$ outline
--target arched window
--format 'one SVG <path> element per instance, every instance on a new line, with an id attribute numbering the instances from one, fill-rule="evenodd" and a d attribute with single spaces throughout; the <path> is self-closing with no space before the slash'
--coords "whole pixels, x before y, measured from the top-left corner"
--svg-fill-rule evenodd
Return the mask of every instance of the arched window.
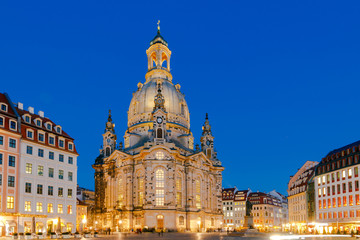
<path id="1" fill-rule="evenodd" d="M 214 227 L 215 226 L 215 222 L 214 218 L 211 218 L 211 226 Z"/>
<path id="2" fill-rule="evenodd" d="M 117 204 L 118 208 L 122 208 L 123 204 L 124 197 L 123 192 L 123 179 L 121 175 L 118 179 L 118 200 Z"/>
<path id="3" fill-rule="evenodd" d="M 201 183 L 199 179 L 198 178 L 195 182 L 196 196 L 196 207 L 199 209 L 201 209 Z"/>
<path id="4" fill-rule="evenodd" d="M 156 206 L 163 206 L 164 204 L 164 185 L 165 179 L 164 174 L 164 170 L 160 169 L 158 169 L 155 174 L 156 180 Z"/>
<path id="5" fill-rule="evenodd" d="M 107 157 L 110 156 L 110 147 L 107 147 L 106 150 L 106 155 Z"/>
<path id="6" fill-rule="evenodd" d="M 182 179 L 179 175 L 176 179 L 176 203 L 178 207 L 181 207 L 182 205 Z"/>
<path id="7" fill-rule="evenodd" d="M 162 130 L 163 129 L 159 128 L 157 130 L 157 138 L 162 138 Z"/>
<path id="8" fill-rule="evenodd" d="M 142 206 L 143 205 L 144 193 L 144 179 L 141 175 L 139 178 L 138 176 L 138 206 Z"/>
<path id="9" fill-rule="evenodd" d="M 181 216 L 179 218 L 179 225 L 184 225 L 184 218 L 185 217 Z"/>
<path id="10" fill-rule="evenodd" d="M 207 158 L 211 159 L 211 149 L 207 149 Z"/>

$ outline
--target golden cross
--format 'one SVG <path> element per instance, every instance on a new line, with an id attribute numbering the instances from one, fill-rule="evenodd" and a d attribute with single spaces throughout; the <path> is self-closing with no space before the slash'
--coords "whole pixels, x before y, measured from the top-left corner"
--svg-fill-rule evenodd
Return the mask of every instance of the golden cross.
<path id="1" fill-rule="evenodd" d="M 157 26 L 158 30 L 159 32 L 160 30 L 160 21 L 159 19 L 157 23 L 158 27 Z"/>

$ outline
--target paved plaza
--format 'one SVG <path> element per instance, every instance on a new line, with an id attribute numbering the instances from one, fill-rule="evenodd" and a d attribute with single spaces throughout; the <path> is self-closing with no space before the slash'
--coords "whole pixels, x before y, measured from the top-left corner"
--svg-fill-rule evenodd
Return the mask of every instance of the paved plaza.
<path id="1" fill-rule="evenodd" d="M 100 240 L 104 239 L 109 240 L 143 239 L 170 240 L 238 240 L 281 240 L 294 239 L 317 240 L 351 240 L 360 239 L 360 238 L 351 237 L 347 236 L 318 236 L 290 235 L 284 235 L 280 236 L 282 238 L 271 238 L 275 236 L 279 236 L 278 234 L 268 234 L 262 237 L 252 237 L 232 236 L 225 233 L 164 233 L 162 237 L 157 233 L 146 233 L 140 234 L 130 233 L 126 234 L 122 233 L 122 234 L 115 233 L 111 235 L 101 235 L 95 238 L 72 238 L 70 239 L 85 240 Z M 0 240 L 8 240 L 13 239 L 10 237 L 0 237 Z M 50 239 L 49 237 L 45 239 Z"/>
<path id="2" fill-rule="evenodd" d="M 105 239 L 113 240 L 128 239 L 139 239 L 174 240 L 234 240 L 238 239 L 243 240 L 263 240 L 265 239 L 274 240 L 270 238 L 276 234 L 269 234 L 263 237 L 249 237 L 233 236 L 229 236 L 225 233 L 164 233 L 162 237 L 157 233 L 149 233 L 137 234 L 131 233 L 133 234 L 120 234 L 106 235 L 102 235 L 98 238 L 82 238 L 82 240 L 93 240 L 98 239 L 96 240 Z M 299 237 L 287 235 L 288 239 L 296 239 L 315 240 L 319 240 L 323 239 L 330 240 L 355 240 L 355 237 L 342 237 L 338 236 L 334 237 L 324 236 L 314 236 L 303 238 L 300 235 Z"/>

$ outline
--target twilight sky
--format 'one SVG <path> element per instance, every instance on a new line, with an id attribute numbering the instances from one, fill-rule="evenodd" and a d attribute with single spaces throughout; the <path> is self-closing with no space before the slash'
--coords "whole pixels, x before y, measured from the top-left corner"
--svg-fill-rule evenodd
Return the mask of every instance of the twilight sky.
<path id="1" fill-rule="evenodd" d="M 127 111 L 132 95 L 139 81 L 143 82 L 147 67 L 146 50 L 156 33 L 156 21 L 161 19 L 161 33 L 168 42 L 172 52 L 171 67 L 174 83 L 180 83 L 190 109 L 191 117 L 191 128 L 198 144 L 206 111 L 211 122 L 217 151 L 225 169 L 223 173 L 223 187 L 236 186 L 241 189 L 250 187 L 254 191 L 270 191 L 275 189 L 285 195 L 289 178 L 307 160 L 318 161 L 331 150 L 353 142 L 360 139 L 360 97 L 360 1 L 350 1 L 179 1 L 9 1 L 0 1 L 0 92 L 7 92 L 14 102 L 23 102 L 25 108 L 32 106 L 42 111 L 74 138 L 78 152 L 78 184 L 94 190 L 93 172 L 91 165 L 99 153 L 108 110 L 112 109 L 118 139 L 122 141 L 127 125 Z"/>

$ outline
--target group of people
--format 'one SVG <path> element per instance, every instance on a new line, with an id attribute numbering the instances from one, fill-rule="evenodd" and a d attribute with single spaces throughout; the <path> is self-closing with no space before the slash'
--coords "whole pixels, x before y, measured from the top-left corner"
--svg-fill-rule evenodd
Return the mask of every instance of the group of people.
<path id="1" fill-rule="evenodd" d="M 104 228 L 105 235 L 110 235 L 111 233 L 111 228 L 106 228 L 105 230 Z"/>

